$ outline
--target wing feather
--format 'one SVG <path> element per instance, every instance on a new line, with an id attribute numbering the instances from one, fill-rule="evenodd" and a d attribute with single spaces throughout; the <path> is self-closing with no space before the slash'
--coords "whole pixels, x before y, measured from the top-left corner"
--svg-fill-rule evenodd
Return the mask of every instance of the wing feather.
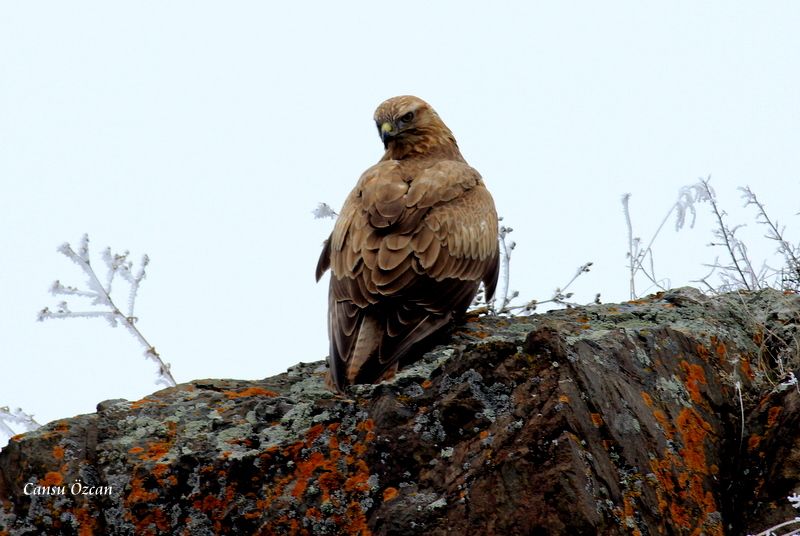
<path id="1" fill-rule="evenodd" d="M 378 252 L 378 267 L 382 270 L 388 271 L 393 270 L 407 259 L 409 255 L 412 251 L 410 246 L 407 245 L 406 247 L 400 250 L 394 250 L 387 245 L 387 241 L 384 240 Z"/>

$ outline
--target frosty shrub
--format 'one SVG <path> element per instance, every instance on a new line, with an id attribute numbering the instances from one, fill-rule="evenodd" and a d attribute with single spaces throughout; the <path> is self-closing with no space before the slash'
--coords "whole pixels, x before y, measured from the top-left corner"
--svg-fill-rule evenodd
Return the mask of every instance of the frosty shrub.
<path id="1" fill-rule="evenodd" d="M 670 208 L 659 226 L 644 246 L 640 237 L 634 235 L 632 220 L 629 208 L 631 194 L 623 194 L 622 202 L 628 233 L 628 249 L 630 298 L 635 299 L 640 296 L 636 289 L 637 280 L 643 278 L 649 282 L 649 286 L 644 292 L 654 289 L 663 290 L 669 288 L 669 279 L 656 277 L 653 244 L 670 217 L 675 213 L 675 231 L 681 230 L 687 224 L 687 215 L 691 215 L 689 227 L 694 227 L 698 203 L 708 203 L 716 223 L 712 232 L 713 240 L 709 245 L 722 251 L 722 260 L 717 255 L 713 262 L 704 265 L 711 269 L 708 274 L 692 282 L 700 284 L 706 291 L 715 293 L 772 288 L 793 292 L 800 292 L 800 241 L 792 244 L 786 236 L 785 227 L 768 215 L 764 206 L 749 187 L 739 188 L 746 206 L 754 207 L 756 214 L 756 222 L 766 228 L 765 238 L 774 241 L 782 266 L 774 267 L 765 260 L 757 263 L 752 257 L 747 246 L 736 234 L 745 224 L 731 225 L 728 220 L 728 214 L 719 204 L 714 191 L 710 184 L 710 177 L 679 189 L 678 198 Z"/>
<path id="2" fill-rule="evenodd" d="M 144 349 L 144 356 L 155 363 L 157 367 L 156 383 L 168 387 L 175 386 L 176 382 L 171 373 L 169 364 L 163 361 L 153 345 L 147 340 L 136 326 L 137 318 L 133 313 L 139 288 L 146 275 L 145 269 L 149 263 L 149 258 L 144 254 L 137 267 L 129 258 L 130 254 L 126 251 L 121 254 L 113 253 L 108 247 L 103 251 L 102 258 L 107 270 L 102 283 L 92 266 L 89 253 L 89 237 L 85 233 L 76 252 L 69 243 L 65 243 L 57 250 L 78 265 L 86 277 L 86 289 L 63 285 L 58 279 L 51 285 L 50 292 L 54 295 L 83 301 L 80 311 L 73 311 L 66 300 L 59 302 L 54 311 L 47 307 L 38 312 L 38 320 L 77 318 L 103 318 L 113 327 L 123 325 Z M 115 283 L 121 280 L 127 287 L 127 306 L 124 313 L 117 305 L 112 297 Z"/>
<path id="3" fill-rule="evenodd" d="M 7 405 L 0 408 L 0 446 L 5 445 L 8 439 L 19 433 L 35 430 L 40 427 L 40 423 L 36 422 L 32 415 L 27 414 L 21 408 L 10 409 Z"/>

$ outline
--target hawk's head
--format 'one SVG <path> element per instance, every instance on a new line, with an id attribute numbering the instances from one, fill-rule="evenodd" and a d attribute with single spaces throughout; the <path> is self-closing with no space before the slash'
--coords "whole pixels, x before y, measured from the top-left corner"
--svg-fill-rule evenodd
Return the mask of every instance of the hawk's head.
<path id="1" fill-rule="evenodd" d="M 374 119 L 380 136 L 386 149 L 390 149 L 390 144 L 410 147 L 414 145 L 421 144 L 430 148 L 434 141 L 455 144 L 455 139 L 450 131 L 430 105 L 418 97 L 406 95 L 390 98 L 379 105 L 374 115 Z"/>

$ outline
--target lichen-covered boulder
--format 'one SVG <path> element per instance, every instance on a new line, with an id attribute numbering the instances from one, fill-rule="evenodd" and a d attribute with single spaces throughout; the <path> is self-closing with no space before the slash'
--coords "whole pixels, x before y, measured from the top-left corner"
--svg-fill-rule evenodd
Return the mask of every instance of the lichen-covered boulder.
<path id="1" fill-rule="evenodd" d="M 479 318 L 456 328 L 449 342 L 432 350 L 390 382 L 352 387 L 348 397 L 335 396 L 324 388 L 322 363 L 302 364 L 266 381 L 199 380 L 160 391 L 138 401 L 113 400 L 99 404 L 97 413 L 58 421 L 13 439 L 0 453 L 0 536 L 23 534 L 265 534 L 441 535 L 486 534 L 742 534 L 759 531 L 797 515 L 785 497 L 800 487 L 800 392 L 786 373 L 800 362 L 800 297 L 774 291 L 706 297 L 692 289 L 680 289 L 634 302 L 583 307 L 520 318 Z"/>

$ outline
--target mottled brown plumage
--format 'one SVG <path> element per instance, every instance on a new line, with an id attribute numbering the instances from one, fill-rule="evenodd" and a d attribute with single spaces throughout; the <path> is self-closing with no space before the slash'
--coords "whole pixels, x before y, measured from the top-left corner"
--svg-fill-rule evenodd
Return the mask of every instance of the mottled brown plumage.
<path id="1" fill-rule="evenodd" d="M 374 117 L 386 151 L 378 163 L 365 171 L 346 200 L 330 237 L 326 241 L 315 272 L 318 281 L 327 269 L 331 269 L 328 322 L 330 342 L 328 385 L 340 392 L 349 384 L 377 382 L 392 376 L 401 362 L 411 361 L 420 344 L 447 325 L 453 317 L 464 312 L 473 299 L 482 280 L 489 298 L 493 295 L 498 276 L 498 222 L 493 201 L 478 172 L 466 163 L 450 130 L 428 104 L 415 96 L 400 96 L 381 103 Z"/>

